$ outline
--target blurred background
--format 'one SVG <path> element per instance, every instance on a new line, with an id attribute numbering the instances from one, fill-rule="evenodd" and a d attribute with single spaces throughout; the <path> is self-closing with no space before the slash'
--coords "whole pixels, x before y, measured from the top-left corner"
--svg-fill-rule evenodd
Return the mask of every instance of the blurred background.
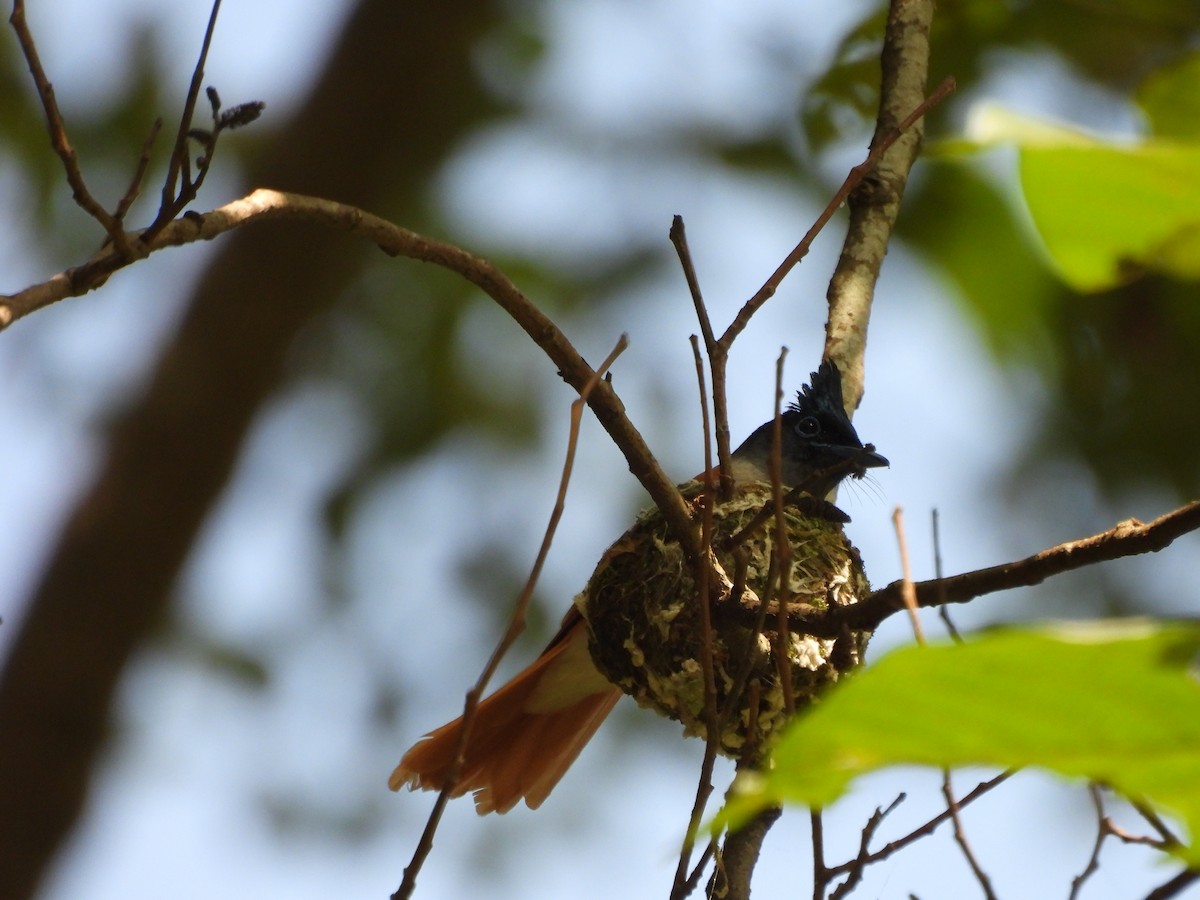
<path id="1" fill-rule="evenodd" d="M 5 707 L 59 728 L 63 758 L 24 760 L 64 794 L 39 794 L 6 814 L 45 839 L 10 845 L 0 868 L 21 872 L 40 898 L 385 897 L 398 885 L 434 798 L 385 788 L 400 752 L 430 728 L 456 716 L 510 611 L 552 510 L 573 394 L 522 332 L 474 288 L 428 266 L 392 260 L 341 235 L 276 223 L 164 253 L 121 273 L 95 294 L 57 304 L 0 334 L 0 658 L 7 656 Z M 262 121 L 224 138 L 196 209 L 210 209 L 260 185 L 325 196 L 357 205 L 497 261 L 592 362 L 628 333 L 613 383 L 666 469 L 684 480 L 703 466 L 699 408 L 688 336 L 698 330 L 668 237 L 672 214 L 683 215 L 711 314 L 719 327 L 760 286 L 864 153 L 872 129 L 884 8 L 878 2 L 224 3 L 205 77 L 227 104 L 263 99 Z M 904 506 L 916 577 L 932 577 L 935 507 L 947 574 L 1022 556 L 1129 518 L 1152 519 L 1200 490 L 1200 308 L 1194 282 L 1138 265 L 1085 293 L 1072 286 L 1041 241 L 1020 189 L 1020 158 L 1012 147 L 955 144 L 983 103 L 1053 119 L 1128 145 L 1154 135 L 1140 104 L 1148 80 L 1189 62 L 1200 47 L 1200 6 L 1175 2 L 941 0 L 930 85 L 953 73 L 959 91 L 928 119 L 929 158 L 917 166 L 879 285 L 856 427 L 892 461 L 839 499 L 874 582 L 900 575 L 890 515 Z M 477 819 L 468 799 L 451 804 L 417 896 L 665 898 L 694 791 L 703 745 L 625 701 L 540 811 Z M 198 52 L 209 6 L 203 2 L 42 0 L 28 16 L 93 191 L 111 207 L 157 114 L 173 127 Z M 0 37 L 0 291 L 14 291 L 82 261 L 104 236 L 71 202 L 11 30 Z M 1026 772 L 965 813 L 974 849 L 1001 896 L 1065 895 L 1094 840 L 1094 817 L 1083 787 Z M 542 645 L 604 549 L 648 501 L 595 420 L 585 419 L 575 481 L 526 633 L 500 674 L 518 670 Z M 1138 557 L 951 612 L 962 630 L 1043 618 L 1195 614 L 1194 536 L 1151 558 Z M 782 345 L 791 389 L 816 367 L 823 346 L 824 294 L 842 240 L 839 219 L 739 341 L 729 364 L 734 442 L 771 414 L 774 365 Z M 942 808 L 936 772 L 883 772 L 826 814 L 829 862 L 843 861 L 875 806 L 909 793 L 881 834 L 902 834 Z M 942 833 L 868 870 L 862 896 L 968 897 L 978 890 L 951 839 Z M 806 895 L 808 815 L 791 810 L 769 836 L 754 884 L 764 896 Z M 1149 850 L 1110 846 L 1084 897 L 1139 896 L 1168 877 Z M 22 640 L 60 693 L 32 696 L 16 654 Z M 131 226 L 150 221 L 167 144 L 164 138 Z M 73 824 L 64 840 L 36 814 L 42 795 Z M 900 616 L 879 632 L 872 653 L 911 639 Z"/>

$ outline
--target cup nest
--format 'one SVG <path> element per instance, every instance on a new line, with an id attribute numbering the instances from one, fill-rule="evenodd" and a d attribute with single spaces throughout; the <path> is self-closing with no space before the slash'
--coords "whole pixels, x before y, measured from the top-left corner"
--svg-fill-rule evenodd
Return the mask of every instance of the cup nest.
<path id="1" fill-rule="evenodd" d="M 686 734 L 706 737 L 700 608 L 693 570 L 656 507 L 642 512 L 634 525 L 606 551 L 583 592 L 574 599 L 589 627 L 589 649 L 597 667 L 636 702 L 682 723 Z M 742 484 L 736 497 L 713 507 L 712 545 L 717 581 L 711 604 L 712 655 L 718 713 L 721 724 L 720 749 L 729 756 L 740 756 L 750 735 L 756 745 L 767 745 L 788 717 L 778 657 L 779 629 L 778 580 L 772 560 L 776 529 L 774 514 L 748 539 L 733 548 L 730 541 L 773 499 L 770 484 Z M 785 595 L 789 624 L 786 643 L 793 707 L 800 710 L 818 698 L 823 689 L 861 661 L 869 632 L 848 632 L 834 639 L 806 634 L 795 620 L 797 615 L 856 603 L 870 591 L 861 558 L 835 517 L 815 515 L 795 508 L 785 509 L 786 536 L 791 550 L 791 569 Z M 704 489 L 691 483 L 682 492 L 699 519 Z M 746 591 L 734 598 L 731 589 L 740 576 Z M 760 613 L 765 598 L 767 605 L 765 618 Z"/>

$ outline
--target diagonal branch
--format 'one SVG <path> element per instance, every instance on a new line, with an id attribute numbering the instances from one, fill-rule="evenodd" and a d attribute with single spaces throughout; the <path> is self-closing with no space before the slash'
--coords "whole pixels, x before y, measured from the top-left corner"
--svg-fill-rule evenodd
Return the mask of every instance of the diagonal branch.
<path id="1" fill-rule="evenodd" d="M 1023 559 L 942 579 L 919 582 L 914 585 L 919 607 L 935 607 L 951 603 L 964 603 L 984 594 L 1039 584 L 1052 576 L 1105 561 L 1162 550 L 1180 536 L 1200 529 L 1200 503 L 1200 499 L 1178 508 L 1146 524 L 1131 518 L 1104 532 L 1085 538 L 1060 544 Z M 904 608 L 901 580 L 870 594 L 861 604 L 803 618 L 801 625 L 816 634 L 837 634 L 841 628 L 872 630 L 893 613 Z"/>
<path id="2" fill-rule="evenodd" d="M 324 225 L 368 239 L 388 254 L 432 263 L 456 273 L 477 286 L 507 312 L 555 364 L 562 378 L 579 392 L 594 378 L 594 371 L 552 320 L 519 290 L 498 266 L 451 244 L 420 235 L 352 206 L 302 195 L 261 189 L 206 214 L 189 214 L 171 222 L 141 243 L 146 253 L 214 238 L 251 223 L 275 220 L 292 220 Z M 601 381 L 589 396 L 588 404 L 629 463 L 631 473 L 641 482 L 664 515 L 690 561 L 702 560 L 700 537 L 675 486 L 654 457 L 644 439 L 625 415 L 623 405 L 608 381 Z M 107 245 L 84 263 L 12 295 L 0 295 L 0 328 L 58 300 L 82 295 L 104 283 L 111 274 L 129 265 L 130 259 Z"/>

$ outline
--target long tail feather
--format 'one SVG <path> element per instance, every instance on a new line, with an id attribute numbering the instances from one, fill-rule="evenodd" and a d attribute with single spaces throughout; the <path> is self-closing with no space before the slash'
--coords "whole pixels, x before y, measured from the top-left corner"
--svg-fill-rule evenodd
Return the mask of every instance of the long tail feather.
<path id="1" fill-rule="evenodd" d="M 522 798 L 531 809 L 540 806 L 621 696 L 619 692 L 596 670 L 588 655 L 586 629 L 577 612 L 565 619 L 559 635 L 532 664 L 478 705 L 465 751 L 463 766 L 452 796 L 474 791 L 477 813 L 506 812 Z M 388 781 L 390 789 L 443 789 L 449 774 L 462 726 L 461 717 L 433 731 L 407 751 Z"/>

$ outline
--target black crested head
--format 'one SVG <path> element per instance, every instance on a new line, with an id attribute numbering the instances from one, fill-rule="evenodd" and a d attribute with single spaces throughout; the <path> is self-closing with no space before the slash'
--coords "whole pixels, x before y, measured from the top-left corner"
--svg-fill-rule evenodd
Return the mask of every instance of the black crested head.
<path id="1" fill-rule="evenodd" d="M 872 445 L 863 445 L 844 408 L 840 372 L 832 360 L 825 360 L 797 395 L 797 399 L 781 416 L 782 433 L 781 456 L 783 483 L 789 487 L 803 489 L 815 497 L 824 498 L 847 476 L 862 478 L 868 468 L 886 466 L 889 462 L 875 451 Z M 774 421 L 768 421 L 753 432 L 734 453 L 734 479 L 741 481 L 755 480 L 769 481 Z"/>

